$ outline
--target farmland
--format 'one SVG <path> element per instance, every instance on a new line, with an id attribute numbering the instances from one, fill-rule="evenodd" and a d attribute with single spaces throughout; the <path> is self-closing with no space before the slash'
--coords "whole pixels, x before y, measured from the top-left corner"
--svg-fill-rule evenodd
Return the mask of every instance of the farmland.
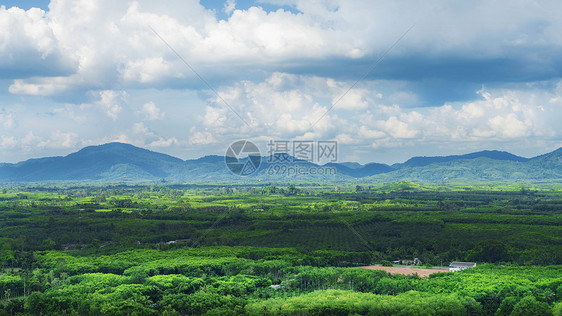
<path id="1" fill-rule="evenodd" d="M 343 184 L 339 186 L 295 185 L 187 185 L 107 186 L 79 185 L 5 186 L 0 189 L 0 267 L 0 314 L 68 313 L 95 314 L 288 314 L 308 312 L 312 314 L 432 314 L 442 311 L 459 314 L 515 314 L 529 308 L 546 314 L 562 312 L 562 189 L 556 186 L 485 185 L 427 186 L 401 182 L 387 185 L 372 186 Z M 437 273 L 426 277 L 355 268 L 375 264 L 389 267 L 392 260 L 420 258 L 422 264 L 416 268 L 447 266 L 451 261 L 476 261 L 479 267 L 455 273 Z"/>

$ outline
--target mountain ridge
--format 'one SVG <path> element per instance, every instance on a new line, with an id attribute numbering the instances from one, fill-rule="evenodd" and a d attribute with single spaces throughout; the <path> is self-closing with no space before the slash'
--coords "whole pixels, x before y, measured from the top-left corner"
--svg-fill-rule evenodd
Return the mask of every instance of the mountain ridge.
<path id="1" fill-rule="evenodd" d="M 130 144 L 114 142 L 95 146 L 88 146 L 65 156 L 46 157 L 30 159 L 16 163 L 0 163 L 0 182 L 80 181 L 153 181 L 158 180 L 181 181 L 246 181 L 293 180 L 303 175 L 289 174 L 272 174 L 271 167 L 276 165 L 267 157 L 262 157 L 262 164 L 256 173 L 244 178 L 230 173 L 225 163 L 224 156 L 208 155 L 195 159 L 185 160 L 165 154 L 134 146 Z M 530 158 L 525 158 L 503 151 L 487 150 L 461 155 L 427 157 L 423 156 L 413 157 L 402 163 L 390 165 L 373 162 L 365 164 L 349 162 L 320 165 L 296 159 L 285 166 L 296 166 L 304 170 L 323 168 L 333 168 L 336 172 L 328 176 L 322 176 L 307 174 L 307 179 L 337 181 L 349 180 L 368 181 L 393 181 L 410 180 L 426 182 L 459 181 L 490 181 L 549 180 L 562 179 L 562 147 L 549 153 Z"/>
<path id="2" fill-rule="evenodd" d="M 512 154 L 508 152 L 495 150 L 485 150 L 477 152 L 460 155 L 436 156 L 419 156 L 413 157 L 409 159 L 405 162 L 400 164 L 393 164 L 392 167 L 405 167 L 403 166 L 411 167 L 415 166 L 418 167 L 425 166 L 433 163 L 440 162 L 446 162 L 455 160 L 466 159 L 474 159 L 484 157 L 496 160 L 521 161 L 528 161 L 529 159 Z"/>

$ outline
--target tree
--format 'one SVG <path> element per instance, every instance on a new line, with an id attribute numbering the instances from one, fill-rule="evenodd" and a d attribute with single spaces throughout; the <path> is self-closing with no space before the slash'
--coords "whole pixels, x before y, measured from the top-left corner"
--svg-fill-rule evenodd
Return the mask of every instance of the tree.
<path id="1" fill-rule="evenodd" d="M 24 306 L 26 310 L 33 314 L 39 315 L 43 312 L 44 314 L 46 307 L 46 299 L 44 294 L 40 292 L 37 291 L 33 291 L 27 298 Z"/>
<path id="2" fill-rule="evenodd" d="M 537 301 L 534 296 L 527 296 L 522 299 L 515 305 L 511 314 L 509 315 L 516 316 L 533 315 L 537 316 L 548 315 L 552 315 L 552 314 L 547 303 Z"/>
<path id="3" fill-rule="evenodd" d="M 296 195 L 301 191 L 293 185 L 292 184 L 288 186 L 286 195 L 290 196 L 292 195 Z"/>
<path id="4" fill-rule="evenodd" d="M 497 240 L 486 240 L 481 242 L 476 246 L 472 255 L 472 259 L 476 261 L 489 262 L 509 261 L 509 255 L 508 246 L 502 242 Z"/>

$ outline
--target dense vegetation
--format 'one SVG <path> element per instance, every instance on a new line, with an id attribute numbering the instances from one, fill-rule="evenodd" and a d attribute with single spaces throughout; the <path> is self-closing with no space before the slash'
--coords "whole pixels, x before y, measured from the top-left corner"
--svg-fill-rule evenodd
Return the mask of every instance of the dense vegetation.
<path id="1" fill-rule="evenodd" d="M 513 186 L 463 186 L 443 188 L 423 186 L 402 182 L 380 187 L 250 186 L 224 187 L 215 186 L 17 187 L 4 187 L 0 193 L 0 314 L 163 314 L 318 314 L 486 314 L 562 314 L 562 191 L 554 185 L 532 188 Z M 443 266 L 454 260 L 478 261 L 478 267 L 455 273 L 437 273 L 428 278 L 388 274 L 354 267 L 415 257 L 421 259 L 424 266 Z"/>

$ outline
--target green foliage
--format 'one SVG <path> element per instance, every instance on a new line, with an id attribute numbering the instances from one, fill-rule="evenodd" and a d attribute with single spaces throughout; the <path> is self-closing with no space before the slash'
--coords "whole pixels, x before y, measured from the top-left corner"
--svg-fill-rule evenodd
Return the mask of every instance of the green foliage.
<path id="1" fill-rule="evenodd" d="M 562 302 L 560 302 L 555 304 L 552 310 L 554 316 L 562 316 Z"/>
<path id="2" fill-rule="evenodd" d="M 513 310 L 510 315 L 515 316 L 519 316 L 530 315 L 530 314 L 538 316 L 544 316 L 553 315 L 547 303 L 542 302 L 538 302 L 533 296 L 526 296 L 519 301 L 513 308 Z"/>
<path id="3" fill-rule="evenodd" d="M 466 315 L 488 314 L 507 315 L 529 312 L 560 315 L 562 308 L 562 192 L 557 187 L 533 188 L 510 185 L 490 187 L 459 187 L 435 188 L 404 182 L 378 188 L 365 184 L 344 186 L 336 192 L 331 188 L 309 186 L 217 187 L 99 187 L 10 189 L 0 194 L 0 315 L 31 314 L 131 315 L 240 314 L 343 314 Z M 453 260 L 474 260 L 479 262 L 477 267 L 454 273 L 440 273 L 424 278 L 356 268 L 376 263 L 390 265 L 391 260 L 413 259 L 419 257 L 425 266 L 446 265 Z"/>
<path id="4" fill-rule="evenodd" d="M 466 315 L 472 313 L 477 313 L 481 310 L 474 300 L 452 295 L 429 295 L 413 291 L 394 296 L 389 296 L 338 290 L 327 290 L 325 291 L 318 291 L 286 299 L 276 298 L 248 304 L 245 310 L 252 315 L 262 314 L 275 315 L 295 315 L 299 314 L 318 315 L 348 315 L 352 314 L 373 315 L 435 315 L 439 314 L 460 315 Z"/>

